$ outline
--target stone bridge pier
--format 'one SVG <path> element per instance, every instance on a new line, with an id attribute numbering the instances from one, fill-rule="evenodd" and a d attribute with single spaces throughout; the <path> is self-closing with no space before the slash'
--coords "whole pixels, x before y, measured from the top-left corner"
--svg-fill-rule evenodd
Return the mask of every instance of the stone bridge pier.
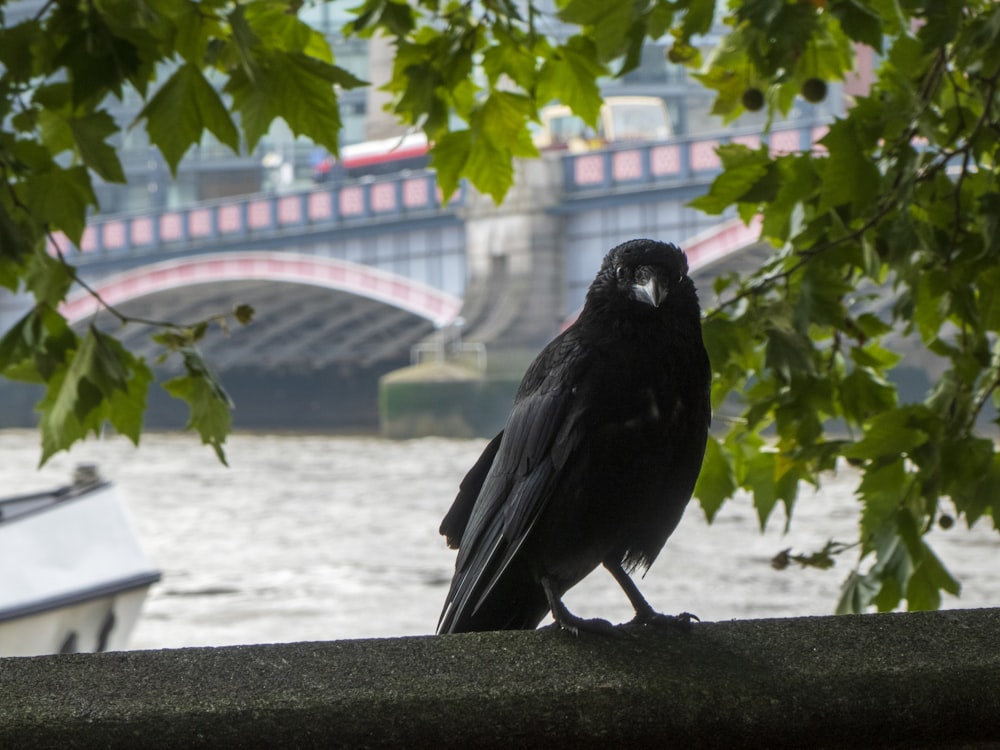
<path id="1" fill-rule="evenodd" d="M 514 185 L 499 207 L 490 197 L 469 189 L 461 213 L 465 223 L 467 284 L 463 308 L 451 330 L 435 332 L 418 350 L 422 352 L 414 365 L 384 376 L 380 382 L 380 410 L 382 434 L 397 438 L 439 434 L 458 437 L 491 435 L 502 428 L 520 378 L 533 357 L 559 330 L 567 314 L 565 264 L 562 254 L 562 216 L 552 208 L 561 200 L 563 169 L 557 154 L 538 159 L 517 161 Z"/>
<path id="2" fill-rule="evenodd" d="M 566 314 L 565 281 L 563 272 L 561 216 L 551 210 L 560 200 L 562 192 L 562 167 L 557 156 L 515 163 L 515 185 L 501 206 L 496 206 L 491 198 L 472 191 L 462 212 L 466 223 L 467 293 L 461 315 L 464 320 L 463 338 L 499 351 L 537 351 L 557 332 Z"/>

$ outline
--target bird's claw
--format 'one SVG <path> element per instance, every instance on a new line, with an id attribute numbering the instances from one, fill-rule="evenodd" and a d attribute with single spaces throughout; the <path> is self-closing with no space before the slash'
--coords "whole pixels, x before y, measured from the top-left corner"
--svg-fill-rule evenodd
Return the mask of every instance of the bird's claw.
<path id="1" fill-rule="evenodd" d="M 620 638 L 626 635 L 624 631 L 617 628 L 607 620 L 600 618 L 584 618 L 572 616 L 561 618 L 555 623 L 558 627 L 578 637 L 582 631 L 605 636 Z"/>
<path id="2" fill-rule="evenodd" d="M 693 622 L 700 622 L 700 618 L 693 614 L 688 612 L 683 612 L 677 615 L 668 615 L 651 610 L 648 612 L 637 613 L 631 622 L 636 624 L 660 626 L 664 625 L 675 628 L 684 632 L 690 632 Z"/>

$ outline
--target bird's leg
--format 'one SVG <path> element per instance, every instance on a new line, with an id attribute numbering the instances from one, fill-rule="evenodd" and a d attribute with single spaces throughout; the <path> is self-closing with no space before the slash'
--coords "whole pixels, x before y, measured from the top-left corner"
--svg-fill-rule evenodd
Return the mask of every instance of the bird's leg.
<path id="1" fill-rule="evenodd" d="M 586 631 L 619 637 L 624 634 L 618 630 L 608 621 L 600 618 L 587 619 L 579 617 L 570 612 L 553 588 L 550 580 L 543 576 L 540 581 L 548 601 L 553 617 L 560 628 L 566 630 L 574 635 L 579 635 L 580 631 Z"/>
<path id="2" fill-rule="evenodd" d="M 667 624 L 685 629 L 689 628 L 692 622 L 700 620 L 697 616 L 687 612 L 675 616 L 656 612 L 642 595 L 637 586 L 618 561 L 612 560 L 603 562 L 605 567 L 613 576 L 628 598 L 636 613 L 632 622 L 642 624 Z"/>

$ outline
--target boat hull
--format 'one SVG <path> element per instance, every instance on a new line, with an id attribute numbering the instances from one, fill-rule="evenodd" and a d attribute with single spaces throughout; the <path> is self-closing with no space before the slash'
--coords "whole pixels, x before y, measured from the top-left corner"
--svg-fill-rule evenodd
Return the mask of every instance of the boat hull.
<path id="1" fill-rule="evenodd" d="M 27 656 L 44 654 L 120 650 L 126 648 L 149 587 L 160 579 L 160 572 L 151 566 L 142 551 L 128 515 L 112 484 L 94 481 L 84 486 L 74 485 L 54 492 L 0 499 L 0 656 Z"/>

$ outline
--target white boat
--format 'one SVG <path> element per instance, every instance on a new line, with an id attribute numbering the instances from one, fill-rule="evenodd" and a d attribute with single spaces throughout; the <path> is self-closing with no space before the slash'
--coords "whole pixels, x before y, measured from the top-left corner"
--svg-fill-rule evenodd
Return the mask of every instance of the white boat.
<path id="1" fill-rule="evenodd" d="M 72 485 L 46 492 L 0 499 L 0 657 L 118 650 L 125 649 L 149 587 L 160 579 L 160 574 L 145 557 L 129 519 L 113 485 L 101 479 L 92 465 L 78 468 Z"/>

